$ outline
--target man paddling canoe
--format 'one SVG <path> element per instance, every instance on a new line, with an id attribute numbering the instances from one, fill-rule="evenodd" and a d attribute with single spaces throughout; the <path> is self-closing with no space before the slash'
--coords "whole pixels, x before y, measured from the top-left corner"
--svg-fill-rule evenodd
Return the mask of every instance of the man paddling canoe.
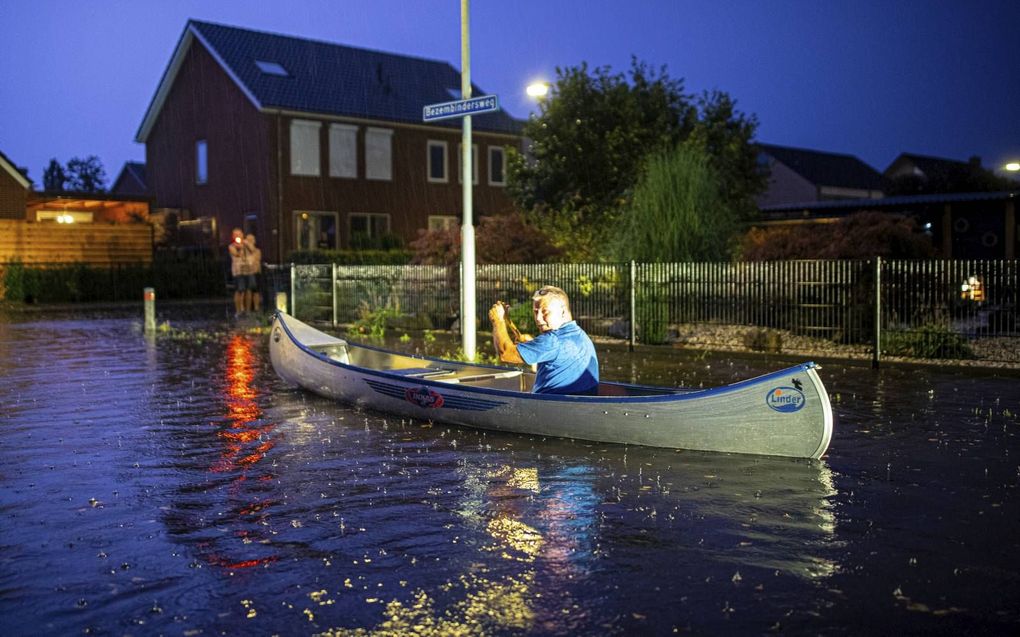
<path id="1" fill-rule="evenodd" d="M 537 365 L 537 376 L 532 392 L 539 393 L 590 395 L 597 393 L 599 378 L 598 360 L 591 340 L 572 318 L 567 294 L 559 287 L 545 286 L 536 291 L 533 297 L 533 316 L 540 335 L 530 340 L 520 339 L 515 343 L 508 331 L 508 319 L 505 306 L 498 302 L 490 308 L 489 317 L 492 323 L 493 341 L 499 360 L 507 363 Z"/>

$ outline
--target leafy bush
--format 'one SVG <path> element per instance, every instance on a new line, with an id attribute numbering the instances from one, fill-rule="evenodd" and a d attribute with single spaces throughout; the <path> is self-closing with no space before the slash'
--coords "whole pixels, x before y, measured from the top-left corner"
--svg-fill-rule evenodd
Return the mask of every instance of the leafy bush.
<path id="1" fill-rule="evenodd" d="M 882 335 L 882 351 L 887 355 L 934 359 L 966 359 L 975 357 L 965 338 L 944 326 L 928 324 L 918 329 L 898 331 L 885 331 Z"/>
<path id="2" fill-rule="evenodd" d="M 517 213 L 483 216 L 476 230 L 476 263 L 536 263 L 547 262 L 560 255 L 560 251 L 551 243 L 547 237 Z M 423 231 L 410 245 L 414 253 L 413 264 L 444 265 L 456 263 L 460 260 L 461 246 L 460 229 Z"/>
<path id="3" fill-rule="evenodd" d="M 741 258 L 746 261 L 765 261 L 795 259 L 861 259 L 877 256 L 894 259 L 924 258 L 932 256 L 934 252 L 930 237 L 921 231 L 915 219 L 900 215 L 876 212 L 861 212 L 844 218 L 837 223 L 751 228 L 741 240 Z"/>
<path id="4" fill-rule="evenodd" d="M 638 337 L 643 344 L 665 344 L 668 340 L 669 335 L 668 328 L 669 323 L 667 299 L 657 294 L 640 289 L 635 300 L 637 329 Z"/>

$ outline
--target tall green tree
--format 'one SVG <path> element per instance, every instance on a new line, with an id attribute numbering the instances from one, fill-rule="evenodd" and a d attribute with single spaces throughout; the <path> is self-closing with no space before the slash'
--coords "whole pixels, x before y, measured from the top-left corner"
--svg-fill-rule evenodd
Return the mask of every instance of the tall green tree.
<path id="1" fill-rule="evenodd" d="M 43 180 L 44 190 L 52 192 L 58 192 L 64 190 L 67 178 L 63 166 L 54 158 L 52 158 L 44 171 Z"/>
<path id="2" fill-rule="evenodd" d="M 105 170 L 99 158 L 93 154 L 84 159 L 76 157 L 68 160 L 66 170 L 66 187 L 69 191 L 99 193 L 105 192 L 106 175 Z"/>
<path id="3" fill-rule="evenodd" d="M 722 181 L 708 154 L 700 143 L 689 141 L 669 150 L 648 156 L 642 175 L 634 189 L 630 205 L 618 223 L 613 234 L 612 253 L 618 261 L 665 262 L 718 260 L 728 258 L 735 244 L 735 237 L 739 227 L 740 211 L 720 193 Z"/>
<path id="4" fill-rule="evenodd" d="M 756 167 L 757 152 L 752 143 L 757 121 L 738 112 L 733 101 L 725 93 L 715 92 L 696 99 L 684 93 L 682 80 L 671 79 L 664 66 L 657 71 L 633 58 L 628 74 L 614 73 L 606 66 L 590 70 L 586 64 L 557 70 L 557 79 L 548 98 L 539 103 L 539 114 L 526 122 L 523 133 L 529 144 L 526 154 L 510 151 L 508 191 L 518 206 L 573 260 L 605 259 L 613 230 L 628 205 L 630 195 L 649 154 L 664 152 L 693 137 L 704 148 L 726 189 L 726 197 L 742 202 L 745 215 L 753 212 L 753 197 L 766 183 Z"/>

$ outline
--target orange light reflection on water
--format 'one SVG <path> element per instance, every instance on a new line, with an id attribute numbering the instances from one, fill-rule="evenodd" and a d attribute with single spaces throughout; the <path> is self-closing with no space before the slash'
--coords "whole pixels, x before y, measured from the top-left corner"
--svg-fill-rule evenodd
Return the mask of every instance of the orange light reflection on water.
<path id="1" fill-rule="evenodd" d="M 275 424 L 261 421 L 263 412 L 258 402 L 259 394 L 256 382 L 257 360 L 253 350 L 255 343 L 243 334 L 234 334 L 227 344 L 226 353 L 225 382 L 223 395 L 226 411 L 226 427 L 216 433 L 224 444 L 221 456 L 208 470 L 214 473 L 235 474 L 228 491 L 232 499 L 240 499 L 229 504 L 230 514 L 223 519 L 236 526 L 230 536 L 239 542 L 239 546 L 228 546 L 219 542 L 203 555 L 210 564 L 229 570 L 249 569 L 271 564 L 279 559 L 275 554 L 261 557 L 227 556 L 233 552 L 251 553 L 245 545 L 266 545 L 270 539 L 259 530 L 251 528 L 252 524 L 262 525 L 267 522 L 270 508 L 278 503 L 273 500 L 260 500 L 252 495 L 245 495 L 244 486 L 249 477 L 262 481 L 274 478 L 270 473 L 255 473 L 256 467 L 276 445 Z"/>

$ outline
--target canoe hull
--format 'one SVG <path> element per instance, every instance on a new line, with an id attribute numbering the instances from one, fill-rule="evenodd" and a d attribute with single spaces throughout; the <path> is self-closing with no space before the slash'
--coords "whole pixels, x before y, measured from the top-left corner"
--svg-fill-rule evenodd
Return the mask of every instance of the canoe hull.
<path id="1" fill-rule="evenodd" d="M 804 364 L 732 385 L 706 390 L 664 390 L 659 394 L 580 396 L 538 395 L 492 385 L 483 388 L 440 379 L 410 378 L 392 370 L 373 369 L 339 361 L 323 353 L 332 343 L 345 344 L 342 340 L 331 337 L 281 312 L 275 319 L 270 337 L 270 350 L 273 367 L 284 380 L 325 397 L 404 417 L 514 433 L 561 437 L 603 442 L 708 451 L 813 458 L 822 457 L 832 437 L 832 413 L 828 396 L 813 364 Z M 393 355 L 395 360 L 440 363 L 456 371 L 468 366 L 452 362 Z M 603 393 L 628 392 L 628 386 L 605 383 Z M 514 369 L 471 366 L 472 371 L 483 369 L 514 374 Z"/>

